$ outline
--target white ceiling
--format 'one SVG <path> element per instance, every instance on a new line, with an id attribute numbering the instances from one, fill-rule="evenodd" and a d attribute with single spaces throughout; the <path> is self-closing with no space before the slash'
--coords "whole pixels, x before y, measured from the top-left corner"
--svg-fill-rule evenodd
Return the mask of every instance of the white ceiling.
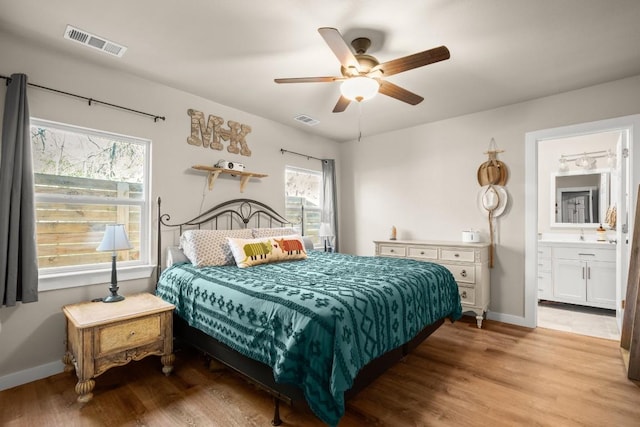
<path id="1" fill-rule="evenodd" d="M 214 101 L 339 141 L 355 139 L 360 131 L 365 136 L 488 109 L 640 74 L 640 1 L 636 0 L 317 0 L 115 0 L 97 2 L 89 0 L 0 0 L 0 29 L 94 63 L 120 69 Z M 451 59 L 388 77 L 390 81 L 426 98 L 417 107 L 380 95 L 359 105 L 353 102 L 343 114 L 331 112 L 339 96 L 339 83 L 274 84 L 273 78 L 341 75 L 338 61 L 317 31 L 322 26 L 337 27 L 348 41 L 359 35 L 371 35 L 375 45 L 368 51 L 383 62 L 442 45 L 449 47 Z M 62 38 L 67 24 L 127 46 L 128 50 L 121 60 Z M 297 114 L 306 114 L 321 122 L 313 128 L 292 120 Z M 0 63 L 0 73 L 20 72 Z"/>

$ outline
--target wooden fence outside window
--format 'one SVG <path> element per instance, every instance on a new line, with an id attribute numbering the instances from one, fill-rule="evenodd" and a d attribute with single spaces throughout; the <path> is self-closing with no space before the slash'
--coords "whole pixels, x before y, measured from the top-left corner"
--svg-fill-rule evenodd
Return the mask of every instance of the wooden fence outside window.
<path id="1" fill-rule="evenodd" d="M 143 205 L 133 205 L 117 204 L 124 199 L 144 201 L 143 184 L 61 176 L 44 174 L 35 174 L 38 262 L 39 268 L 44 268 L 101 263 L 110 263 L 112 253 L 95 251 L 102 239 L 106 224 L 120 223 L 125 224 L 125 228 L 133 249 L 117 252 L 118 261 L 136 260 L 140 259 L 141 214 Z M 80 196 L 79 201 L 38 201 L 37 195 L 67 195 Z M 82 200 L 82 196 L 89 197 L 98 197 L 104 201 L 113 200 L 113 204 L 93 203 Z"/>

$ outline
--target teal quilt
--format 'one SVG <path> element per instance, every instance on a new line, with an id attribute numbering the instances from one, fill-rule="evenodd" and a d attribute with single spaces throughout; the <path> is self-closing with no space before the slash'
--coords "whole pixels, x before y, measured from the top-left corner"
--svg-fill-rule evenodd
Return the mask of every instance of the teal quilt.
<path id="1" fill-rule="evenodd" d="M 373 359 L 409 341 L 426 326 L 441 318 L 458 319 L 462 313 L 457 286 L 452 275 L 446 268 L 436 264 L 397 258 L 353 256 L 344 254 L 309 251 L 308 258 L 303 260 L 265 264 L 242 269 L 232 266 L 196 268 L 188 263 L 174 265 L 163 272 L 157 286 L 157 295 L 176 306 L 176 313 L 190 324 L 245 355 L 271 366 L 276 381 L 295 384 L 302 389 L 310 407 L 319 418 L 329 425 L 337 425 L 345 410 L 344 392 L 350 388 L 360 369 Z"/>

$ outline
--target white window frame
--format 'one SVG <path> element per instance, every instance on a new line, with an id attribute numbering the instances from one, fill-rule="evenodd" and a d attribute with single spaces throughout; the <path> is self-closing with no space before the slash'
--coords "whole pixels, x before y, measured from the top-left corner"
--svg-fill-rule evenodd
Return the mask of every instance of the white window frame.
<path id="1" fill-rule="evenodd" d="M 149 278 L 154 268 L 150 258 L 151 214 L 150 202 L 151 140 L 55 122 L 31 117 L 30 122 L 31 126 L 39 126 L 103 137 L 144 145 L 145 149 L 143 187 L 143 199 L 108 199 L 96 197 L 65 195 L 35 194 L 35 202 L 55 202 L 66 203 L 87 202 L 93 204 L 140 206 L 140 260 L 117 262 L 118 281 Z M 39 268 L 39 292 L 106 283 L 110 283 L 111 277 L 111 262 L 107 263 L 87 264 L 72 266 Z"/>

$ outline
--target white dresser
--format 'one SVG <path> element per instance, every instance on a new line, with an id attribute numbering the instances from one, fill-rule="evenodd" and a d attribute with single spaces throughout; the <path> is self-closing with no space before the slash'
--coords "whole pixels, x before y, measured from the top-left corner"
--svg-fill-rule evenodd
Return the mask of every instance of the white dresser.
<path id="1" fill-rule="evenodd" d="M 616 246 L 611 244 L 591 242 L 538 242 L 538 283 L 539 299 L 611 309 L 615 309 L 616 293 Z"/>
<path id="2" fill-rule="evenodd" d="M 384 240 L 375 242 L 375 256 L 411 258 L 416 260 L 432 262 L 443 265 L 451 271 L 457 282 L 462 305 L 464 312 L 475 312 L 478 328 L 481 328 L 483 319 L 489 305 L 490 297 L 489 243 L 464 243 L 445 241 Z"/>

